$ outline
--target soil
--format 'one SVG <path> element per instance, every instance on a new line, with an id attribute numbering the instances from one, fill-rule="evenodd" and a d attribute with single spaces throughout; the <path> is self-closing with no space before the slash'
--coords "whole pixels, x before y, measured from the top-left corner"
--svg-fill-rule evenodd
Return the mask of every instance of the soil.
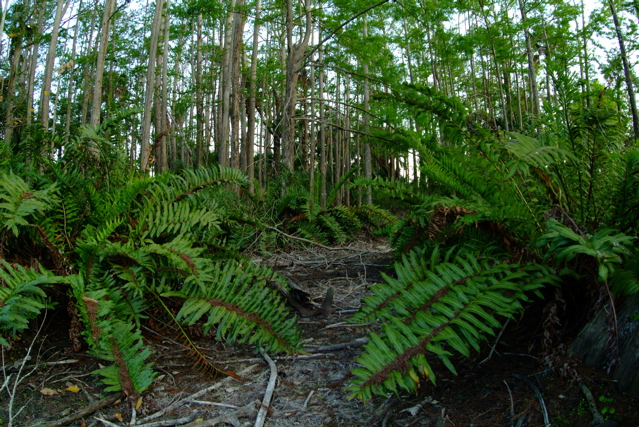
<path id="1" fill-rule="evenodd" d="M 592 394 L 594 402 L 604 419 L 617 421 L 621 426 L 639 426 L 639 404 L 617 389 L 605 372 L 584 366 L 578 361 L 560 357 L 552 358 L 554 369 L 547 368 L 549 359 L 542 365 L 534 345 L 540 322 L 532 314 L 518 323 L 510 322 L 499 338 L 491 338 L 482 351 L 469 359 L 456 358 L 457 377 L 436 361 L 431 366 L 437 374 L 437 386 L 424 380 L 417 395 L 390 395 L 365 403 L 350 399 L 345 389 L 358 356 L 363 350 L 362 341 L 375 326 L 371 325 L 352 325 L 345 322 L 356 310 L 371 285 L 382 281 L 382 272 L 392 274 L 393 254 L 383 242 L 367 241 L 334 250 L 318 248 L 272 254 L 256 261 L 270 265 L 309 294 L 313 303 L 320 306 L 328 288 L 334 288 L 334 312 L 328 316 L 300 318 L 304 348 L 309 354 L 292 357 L 272 357 L 277 370 L 277 379 L 264 426 L 275 426 L 589 426 L 594 419 L 579 384 L 585 384 Z M 199 372 L 181 345 L 161 333 L 144 327 L 145 339 L 153 352 L 154 368 L 159 374 L 135 412 L 128 401 L 113 397 L 110 404 L 68 424 L 79 426 L 119 425 L 219 425 L 252 426 L 269 382 L 270 369 L 263 357 L 250 348 L 223 345 L 206 336 L 196 341 L 202 352 L 219 366 L 242 375 L 244 382 L 229 378 L 213 380 Z M 65 310 L 59 310 L 39 320 L 40 333 L 34 338 L 25 336 L 12 350 L 3 353 L 3 380 L 6 386 L 0 393 L 0 425 L 7 425 L 11 415 L 14 426 L 54 425 L 58 421 L 112 397 L 90 372 L 98 368 L 99 361 L 86 353 L 71 353 Z M 20 364 L 30 346 L 30 360 Z"/>

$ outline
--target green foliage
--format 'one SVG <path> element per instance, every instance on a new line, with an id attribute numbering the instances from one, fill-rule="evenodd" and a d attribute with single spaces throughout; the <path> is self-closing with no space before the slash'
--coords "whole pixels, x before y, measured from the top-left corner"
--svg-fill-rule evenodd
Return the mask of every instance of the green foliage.
<path id="1" fill-rule="evenodd" d="M 400 130 L 399 136 L 386 135 L 418 151 L 423 182 L 417 187 L 397 185 L 390 181 L 357 182 L 379 188 L 389 187 L 391 194 L 413 205 L 392 230 L 391 245 L 405 256 L 396 264 L 396 278 L 385 276 L 385 282 L 372 288 L 374 295 L 364 299 L 362 309 L 353 317 L 352 322 L 380 322 L 381 332 L 370 336 L 366 351 L 358 361 L 361 366 L 352 371 L 357 378 L 350 384 L 351 397 L 368 400 L 374 395 L 402 390 L 415 392 L 422 376 L 436 380 L 428 361 L 435 355 L 454 373 L 451 357 L 456 353 L 469 357 L 471 349 L 478 350 L 481 341 L 501 327 L 501 318 L 511 318 L 522 309 L 531 291 L 539 292 L 544 286 L 564 284 L 553 272 L 561 270 L 566 276 L 591 275 L 585 283 L 606 282 L 617 295 L 627 295 L 639 291 L 639 270 L 632 235 L 638 231 L 637 217 L 639 160 L 636 149 L 626 150 L 621 141 L 620 124 L 612 110 L 593 106 L 578 110 L 565 92 L 563 111 L 547 111 L 555 115 L 554 130 L 534 138 L 518 133 L 502 134 L 495 129 L 479 128 L 461 104 L 432 90 L 407 85 L 382 98 L 398 103 L 396 108 L 410 111 L 424 130 L 421 137 Z"/>
<path id="2" fill-rule="evenodd" d="M 155 375 L 149 362 L 150 350 L 143 345 L 140 327 L 148 309 L 166 298 L 183 298 L 183 306 L 176 318 L 167 312 L 168 317 L 191 324 L 202 319 L 207 330 L 215 327 L 217 338 L 232 342 L 246 343 L 272 351 L 298 351 L 299 331 L 294 318 L 282 301 L 280 292 L 287 287 L 287 282 L 265 267 L 257 267 L 246 261 L 228 261 L 229 253 L 235 258 L 242 258 L 237 251 L 226 246 L 224 237 L 234 225 L 229 219 L 236 194 L 230 189 L 246 186 L 246 177 L 237 170 L 225 168 L 188 170 L 179 175 L 166 174 L 153 178 L 125 177 L 116 171 L 98 187 L 78 170 L 62 171 L 59 165 L 53 163 L 50 170 L 56 178 L 53 184 L 44 179 L 39 183 L 45 190 L 33 191 L 17 175 L 4 175 L 0 192 L 7 203 L 1 207 L 13 221 L 5 233 L 5 247 L 19 247 L 16 230 L 32 230 L 37 219 L 39 233 L 28 235 L 29 245 L 45 248 L 43 259 L 53 264 L 63 277 L 55 276 L 46 270 L 32 271 L 5 263 L 0 275 L 2 282 L 0 327 L 4 330 L 21 331 L 46 305 L 44 284 L 61 283 L 67 286 L 84 328 L 83 334 L 93 354 L 113 364 L 97 371 L 110 390 L 121 390 L 132 399 L 149 387 Z M 47 209 L 47 220 L 38 216 Z M 21 254 L 12 254 L 19 262 Z"/>
<path id="3" fill-rule="evenodd" d="M 557 283 L 558 279 L 549 268 L 533 263 L 513 263 L 486 258 L 480 259 L 467 252 L 463 256 L 451 251 L 442 256 L 436 247 L 428 258 L 421 250 L 412 251 L 395 264 L 396 278 L 384 277 L 385 282 L 372 287 L 374 295 L 364 298 L 362 308 L 350 321 L 357 323 L 380 321 L 381 334 L 371 333 L 365 352 L 358 360 L 361 366 L 352 371 L 357 378 L 347 387 L 354 397 L 368 401 L 374 394 L 385 395 L 387 391 L 398 392 L 400 388 L 414 393 L 420 383 L 420 377 L 425 377 L 435 383 L 436 376 L 429 363 L 429 353 L 440 359 L 451 372 L 456 373 L 450 357 L 456 352 L 468 357 L 473 349 L 478 351 L 481 341 L 501 327 L 501 318 L 511 318 L 523 309 L 522 303 L 528 300 L 528 293 L 537 292 L 544 286 Z"/>
<path id="4" fill-rule="evenodd" d="M 546 252 L 546 258 L 555 257 L 561 261 L 571 261 L 580 254 L 592 257 L 598 265 L 598 280 L 603 282 L 607 281 L 616 266 L 622 263 L 622 255 L 628 255 L 631 242 L 636 238 L 622 233 L 614 234 L 613 230 L 602 228 L 593 235 L 578 234 L 566 226 L 551 218 L 547 223 L 547 230 L 539 239 L 537 245 L 542 246 L 549 246 Z"/>
<path id="5" fill-rule="evenodd" d="M 270 285 L 274 275 L 268 268 L 256 266 L 252 264 L 242 264 L 230 261 L 223 266 L 219 263 L 211 265 L 211 277 L 205 281 L 199 280 L 190 280 L 178 291 L 163 293 L 164 297 L 177 297 L 186 299 L 176 318 L 191 326 L 205 317 L 204 325 L 205 331 L 217 326 L 216 339 L 252 344 L 267 351 L 295 352 L 300 338 L 300 333 L 296 326 L 296 318 L 290 316 L 287 308 L 277 292 Z M 279 280 L 279 285 L 287 287 L 285 281 Z M 211 282 L 217 285 L 210 286 Z"/>
<path id="6" fill-rule="evenodd" d="M 55 195 L 56 191 L 55 184 L 43 190 L 33 191 L 30 187 L 21 177 L 10 172 L 9 174 L 4 173 L 0 179 L 0 211 L 2 219 L 0 229 L 9 230 L 13 233 L 15 237 L 19 237 L 19 226 L 27 226 L 36 214 L 41 214 L 50 209 L 57 200 Z"/>
<path id="7" fill-rule="evenodd" d="M 374 205 L 356 206 L 347 206 L 334 203 L 339 190 L 346 185 L 347 181 L 358 170 L 353 168 L 328 192 L 327 205 L 324 209 L 317 198 L 317 192 L 312 196 L 310 192 L 298 184 L 288 188 L 286 193 L 283 195 L 271 190 L 264 205 L 276 207 L 272 213 L 276 221 L 282 224 L 284 230 L 291 233 L 320 244 L 343 243 L 353 238 L 353 233 L 368 226 L 373 232 L 383 233 L 391 225 L 397 221 L 395 216 L 386 210 Z M 272 203 L 270 199 L 275 199 Z"/>
<path id="8" fill-rule="evenodd" d="M 59 279 L 50 272 L 42 268 L 38 270 L 27 269 L 19 265 L 12 265 L 4 260 L 0 260 L 0 333 L 0 345 L 9 346 L 5 333 L 13 335 L 28 328 L 29 321 L 39 315 L 41 311 L 52 306 L 48 301 L 43 287 L 49 284 L 59 282 Z"/>

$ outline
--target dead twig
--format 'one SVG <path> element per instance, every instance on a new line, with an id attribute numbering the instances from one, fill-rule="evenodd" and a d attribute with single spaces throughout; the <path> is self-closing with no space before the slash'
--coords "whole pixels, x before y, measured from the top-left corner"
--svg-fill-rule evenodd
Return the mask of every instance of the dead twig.
<path id="1" fill-rule="evenodd" d="M 596 425 L 601 424 L 605 421 L 603 417 L 597 408 L 592 394 L 589 389 L 585 384 L 581 383 L 580 386 L 580 390 L 584 396 L 586 400 L 589 409 L 593 417 L 593 421 L 590 425 Z"/>
<path id="2" fill-rule="evenodd" d="M 523 376 L 517 374 L 513 374 L 512 376 L 525 382 L 534 392 L 540 404 L 544 421 L 544 427 L 550 427 L 550 422 L 548 412 L 542 395 L 538 388 L 527 378 Z"/>
<path id="3" fill-rule="evenodd" d="M 259 401 L 253 401 L 231 413 L 221 415 L 212 419 L 201 421 L 194 421 L 182 427 L 211 427 L 216 426 L 222 423 L 230 424 L 234 427 L 241 427 L 242 424 L 240 423 L 239 418 L 244 417 L 252 418 L 257 414 L 256 406 L 260 404 Z M 140 426 L 143 427 L 155 427 L 153 426 Z"/>
<path id="4" fill-rule="evenodd" d="M 141 423 L 145 423 L 154 419 L 161 417 L 166 413 L 179 406 L 183 404 L 198 398 L 213 390 L 217 389 L 231 380 L 232 380 L 232 377 L 225 377 L 225 378 L 204 389 L 190 395 L 169 405 L 163 409 L 140 420 L 138 425 L 144 425 Z M 252 371 L 257 365 L 252 365 L 238 373 L 242 376 L 246 375 Z"/>
<path id="5" fill-rule="evenodd" d="M 488 356 L 478 364 L 483 364 L 491 359 L 498 343 L 510 320 L 511 319 L 507 319 L 505 323 L 497 337 L 494 344 L 492 346 Z"/>
<path id="6" fill-rule="evenodd" d="M 191 423 L 197 419 L 199 415 L 197 412 L 195 412 L 187 416 L 181 418 L 159 421 L 141 425 L 138 427 L 171 427 L 175 426 L 184 425 L 188 423 Z M 200 422 L 199 426 L 203 425 Z"/>
<path id="7" fill-rule="evenodd" d="M 303 405 L 303 408 L 307 408 L 307 406 L 309 402 L 315 391 L 316 390 L 311 390 L 308 395 Z"/>
<path id="8" fill-rule="evenodd" d="M 52 423 L 46 424 L 46 427 L 59 427 L 68 425 L 89 415 L 93 414 L 93 413 L 110 406 L 114 404 L 121 398 L 122 394 L 120 393 L 116 393 L 89 405 L 83 409 L 73 414 Z"/>
<path id="9" fill-rule="evenodd" d="M 262 427 L 265 421 L 267 413 L 267 408 L 269 407 L 275 386 L 277 378 L 277 369 L 275 364 L 273 361 L 263 349 L 260 349 L 260 352 L 269 365 L 270 369 L 270 376 L 267 388 L 265 392 L 264 397 L 262 402 L 262 406 L 259 411 L 254 426 L 257 427 Z"/>
<path id="10" fill-rule="evenodd" d="M 510 399 L 510 408 L 511 418 L 512 422 L 511 425 L 514 425 L 515 416 L 514 409 L 514 403 L 512 393 L 510 388 L 506 380 L 503 380 L 504 383 L 508 391 Z"/>
<path id="11" fill-rule="evenodd" d="M 314 349 L 306 350 L 310 353 L 314 353 L 318 352 L 321 353 L 341 350 L 346 348 L 363 346 L 368 343 L 368 339 L 364 337 L 365 338 L 359 338 L 354 340 L 354 341 L 327 346 L 318 347 Z"/>
<path id="12" fill-rule="evenodd" d="M 316 242 L 308 239 L 295 236 L 286 233 L 274 227 L 268 225 L 264 225 L 265 228 L 276 232 L 281 234 L 286 237 L 296 240 L 315 245 L 324 249 L 332 251 L 343 250 L 353 250 L 352 248 L 346 247 L 330 247 Z"/>

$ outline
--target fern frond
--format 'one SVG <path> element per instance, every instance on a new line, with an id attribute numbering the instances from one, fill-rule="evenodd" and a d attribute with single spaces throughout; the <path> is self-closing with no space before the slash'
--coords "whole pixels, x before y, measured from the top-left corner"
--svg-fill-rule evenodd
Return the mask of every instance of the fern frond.
<path id="1" fill-rule="evenodd" d="M 205 317 L 204 328 L 208 331 L 215 326 L 217 339 L 253 344 L 258 348 L 263 347 L 269 351 L 281 351 L 292 352 L 297 351 L 300 334 L 295 317 L 290 315 L 289 310 L 276 292 L 272 291 L 259 269 L 255 269 L 251 264 L 244 265 L 229 261 L 225 266 L 215 265 L 210 280 L 204 281 L 197 280 L 187 281 L 180 291 L 163 293 L 163 296 L 174 296 L 184 298 L 185 302 L 176 318 L 188 324 L 193 324 Z"/>
<path id="2" fill-rule="evenodd" d="M 372 334 L 363 354 L 358 361 L 362 366 L 353 370 L 356 379 L 348 386 L 352 397 L 368 400 L 375 394 L 384 394 L 388 391 L 397 392 L 400 388 L 413 393 L 418 387 L 421 375 L 435 382 L 435 375 L 428 362 L 428 354 L 436 355 L 454 374 L 455 369 L 450 359 L 453 351 L 468 356 L 472 348 L 477 350 L 487 334 L 492 335 L 501 324 L 497 316 L 510 318 L 522 309 L 521 302 L 527 300 L 527 293 L 538 289 L 549 283 L 556 283 L 557 279 L 547 267 L 535 264 L 518 265 L 478 259 L 469 254 L 452 258 L 450 253 L 443 260 L 436 254 L 428 261 L 417 251 L 403 258 L 396 266 L 397 279 L 384 276 L 385 282 L 372 287 L 374 294 L 364 299 L 364 305 L 350 321 L 359 322 L 382 320 L 382 331 L 380 335 Z"/>
<path id="3" fill-rule="evenodd" d="M 335 201 L 337 197 L 339 191 L 341 187 L 345 185 L 345 184 L 359 169 L 358 167 L 354 167 L 345 174 L 341 178 L 330 190 L 327 197 L 326 206 L 332 206 Z"/>
<path id="4" fill-rule="evenodd" d="M 1 223 L 1 228 L 11 230 L 16 238 L 19 234 L 19 226 L 25 226 L 29 224 L 28 218 L 36 212 L 42 213 L 50 209 L 58 200 L 56 196 L 57 188 L 54 184 L 43 190 L 34 191 L 30 187 L 21 177 L 10 172 L 9 174 L 4 173 L 0 179 L 0 213 L 3 220 Z"/>
<path id="5" fill-rule="evenodd" d="M 92 373 L 103 376 L 102 382 L 107 385 L 106 391 L 123 391 L 131 400 L 135 402 L 140 393 L 147 389 L 152 383 L 157 374 L 152 371 L 152 363 L 145 363 L 151 354 L 148 347 L 143 347 L 141 334 L 132 323 L 110 318 L 106 318 L 99 323 L 109 335 L 102 338 L 102 346 L 113 358 L 114 364 L 97 370 Z M 109 329 L 104 328 L 105 322 L 109 322 Z"/>
<path id="6" fill-rule="evenodd" d="M 12 265 L 4 260 L 0 260 L 0 331 L 7 331 L 12 335 L 28 328 L 29 321 L 39 315 L 41 311 L 52 306 L 47 300 L 45 291 L 43 289 L 47 284 L 59 283 L 62 279 L 43 268 L 36 270 L 27 269 L 19 265 Z M 4 338 L 0 337 L 0 344 L 9 345 Z"/>

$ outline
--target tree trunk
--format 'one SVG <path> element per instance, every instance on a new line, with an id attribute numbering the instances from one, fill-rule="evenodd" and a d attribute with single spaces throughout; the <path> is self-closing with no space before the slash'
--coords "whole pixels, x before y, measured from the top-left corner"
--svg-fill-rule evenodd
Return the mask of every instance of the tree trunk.
<path id="1" fill-rule="evenodd" d="M 638 116 L 632 76 L 627 56 L 624 39 L 618 17 L 615 5 L 614 5 L 613 0 L 608 0 L 608 4 L 611 11 L 617 37 L 620 49 L 620 53 L 622 61 L 626 86 L 627 90 L 632 119 L 635 143 L 639 136 L 639 116 Z"/>
<path id="2" fill-rule="evenodd" d="M 56 12 L 51 33 L 51 39 L 47 56 L 41 93 L 40 102 L 40 111 L 42 127 L 46 130 L 49 126 L 49 114 L 50 94 L 56 51 L 59 29 L 62 17 L 69 3 L 65 3 L 65 0 L 57 0 Z"/>
<path id="3" fill-rule="evenodd" d="M 203 157 L 204 147 L 204 108 L 202 88 L 202 76 L 203 72 L 202 68 L 202 36 L 203 18 L 201 12 L 197 18 L 196 64 L 195 69 L 196 113 L 196 157 L 195 161 L 196 167 L 201 167 L 204 161 Z"/>
<path id="4" fill-rule="evenodd" d="M 115 7 L 116 0 L 105 0 L 105 4 L 103 14 L 101 26 L 101 36 L 97 59 L 93 93 L 93 100 L 91 112 L 90 124 L 97 128 L 100 122 L 102 99 L 102 92 L 103 80 L 110 29 L 110 20 Z M 93 143 L 89 148 L 90 154 L 97 158 L 99 154 L 96 147 Z"/>
<path id="5" fill-rule="evenodd" d="M 532 98 L 533 113 L 535 116 L 539 116 L 541 112 L 537 79 L 534 56 L 533 52 L 531 39 L 527 22 L 527 17 L 524 0 L 518 0 L 524 28 L 524 32 L 525 38 L 528 63 L 529 77 L 530 91 Z"/>
<path id="6" fill-rule="evenodd" d="M 369 126 L 370 117 L 368 113 L 370 109 L 370 82 L 368 78 L 369 68 L 368 63 L 363 63 L 363 73 L 367 76 L 364 80 L 363 109 L 364 109 L 363 118 L 363 130 L 366 135 L 370 133 Z M 368 181 L 372 179 L 372 161 L 370 141 L 368 136 L 366 136 L 366 141 L 364 145 L 364 169 L 365 177 Z M 372 206 L 372 187 L 367 185 L 366 190 L 365 203 Z M 363 34 L 365 41 L 368 37 L 368 27 L 366 18 L 364 18 L 364 32 Z"/>
<path id="7" fill-rule="evenodd" d="M 292 0 L 287 0 L 287 22 L 286 20 L 288 53 L 286 67 L 286 85 L 282 115 L 282 157 L 287 168 L 292 172 L 294 168 L 295 144 L 295 126 L 294 119 L 296 103 L 297 85 L 300 70 L 303 64 L 305 58 L 305 54 L 312 31 L 312 21 L 310 0 L 304 0 L 306 26 L 303 37 L 298 44 L 293 44 L 293 15 Z"/>
<path id="8" fill-rule="evenodd" d="M 220 125 L 220 136 L 217 149 L 218 153 L 218 160 L 220 165 L 224 166 L 228 165 L 229 122 L 232 85 L 232 66 L 233 62 L 232 53 L 232 39 L 231 24 L 235 15 L 233 11 L 235 7 L 235 0 L 232 0 L 229 13 L 226 22 L 224 32 L 224 54 L 223 67 L 221 75 L 222 79 L 221 88 L 221 105 L 222 111 Z"/>
<path id="9" fill-rule="evenodd" d="M 161 154 L 157 164 L 158 172 L 163 172 L 169 170 L 167 143 L 170 131 L 170 126 L 168 116 L 168 65 L 169 59 L 168 55 L 169 45 L 170 23 L 170 0 L 166 0 L 164 25 L 163 29 L 164 33 L 163 48 L 162 54 L 160 58 L 162 67 L 160 82 L 161 88 L 160 115 L 159 119 L 160 126 L 156 131 L 158 135 L 156 139 L 156 144 Z"/>
<path id="10" fill-rule="evenodd" d="M 253 42 L 251 58 L 251 66 L 249 84 L 249 90 L 250 90 L 248 111 L 247 126 L 247 167 L 249 183 L 249 192 L 254 194 L 254 185 L 253 183 L 255 174 L 254 159 L 255 120 L 256 107 L 257 79 L 258 48 L 260 24 L 261 4 L 261 0 L 257 0 L 254 21 Z"/>
<path id="11" fill-rule="evenodd" d="M 27 101 L 26 116 L 26 120 L 27 124 L 31 124 L 34 109 L 33 105 L 35 85 L 35 77 L 37 68 L 40 44 L 37 37 L 43 33 L 44 21 L 44 14 L 46 5 L 44 0 L 39 4 L 39 9 L 37 23 L 37 28 L 34 35 L 36 36 L 33 41 L 32 52 L 28 75 L 28 81 L 26 85 L 27 89 L 27 93 L 26 97 Z"/>
<path id="12" fill-rule="evenodd" d="M 326 208 L 327 200 L 327 193 L 326 174 L 327 170 L 326 159 L 326 153 L 325 114 L 323 97 L 324 99 L 324 67 L 320 67 L 319 81 L 319 85 L 318 87 L 320 96 L 319 109 L 319 115 L 320 119 L 319 126 L 320 164 L 321 185 L 320 190 L 320 204 L 322 208 Z M 322 65 L 322 51 L 320 48 L 318 55 L 318 63 Z"/>
<path id="13" fill-rule="evenodd" d="M 148 65 L 147 70 L 144 109 L 142 123 L 142 131 L 140 143 L 140 168 L 145 173 L 150 171 L 151 158 L 150 153 L 151 128 L 152 110 L 154 98 L 156 57 L 157 53 L 159 35 L 161 26 L 164 1 L 158 0 L 156 4 L 154 17 L 151 30 Z"/>
<path id="14" fill-rule="evenodd" d="M 231 52 L 231 72 L 230 74 L 233 99 L 232 104 L 232 148 L 231 153 L 232 167 L 240 169 L 240 130 L 239 126 L 240 122 L 241 76 L 240 64 L 242 56 L 241 51 L 244 28 L 244 14 L 241 10 L 245 4 L 245 0 L 237 0 L 236 5 L 236 9 L 233 13 L 233 24 Z"/>
<path id="15" fill-rule="evenodd" d="M 76 67 L 74 63 L 76 55 L 77 41 L 79 36 L 80 22 L 79 15 L 82 11 L 83 0 L 80 0 L 78 7 L 78 18 L 75 27 L 71 52 L 70 67 L 69 85 L 67 89 L 67 105 L 65 117 L 65 126 L 64 137 L 67 142 L 68 140 L 70 131 L 71 117 L 72 111 L 71 106 L 75 103 L 74 90 L 74 79 Z"/>

